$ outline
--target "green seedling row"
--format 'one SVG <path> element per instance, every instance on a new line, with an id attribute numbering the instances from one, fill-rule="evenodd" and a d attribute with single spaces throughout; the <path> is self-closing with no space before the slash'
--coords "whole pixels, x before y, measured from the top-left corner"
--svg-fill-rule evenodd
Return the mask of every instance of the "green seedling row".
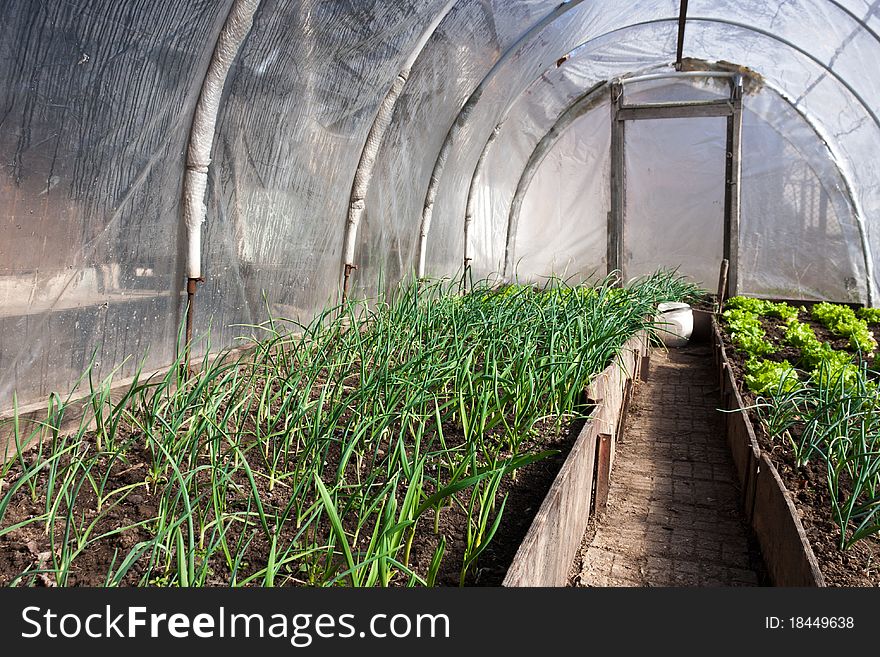
<path id="1" fill-rule="evenodd" d="M 37 427 L 12 419 L 16 445 L 37 444 L 0 465 L 0 550 L 30 551 L 29 562 L 3 582 L 8 585 L 68 585 L 99 580 L 99 585 L 184 586 L 431 586 L 451 570 L 459 584 L 477 580 L 482 559 L 504 523 L 508 487 L 523 469 L 555 452 L 547 442 L 592 411 L 583 390 L 611 362 L 629 338 L 642 330 L 653 333 L 654 308 L 658 302 L 693 299 L 700 291 L 671 272 L 659 272 L 621 287 L 612 278 L 591 286 L 571 286 L 555 279 L 543 288 L 516 285 L 497 290 L 484 283 L 461 295 L 459 281 L 416 282 L 387 298 L 329 308 L 307 325 L 276 318 L 251 328 L 254 335 L 238 358 L 224 353 L 195 362 L 185 349 L 164 376 L 137 376 L 121 397 L 110 393 L 114 375 L 98 380 L 89 369 L 79 385 L 86 388 L 85 414 L 76 432 L 61 431 L 74 397 L 52 396 L 46 417 Z M 464 515 L 466 528 L 456 537 L 444 530 L 445 518 Z"/>

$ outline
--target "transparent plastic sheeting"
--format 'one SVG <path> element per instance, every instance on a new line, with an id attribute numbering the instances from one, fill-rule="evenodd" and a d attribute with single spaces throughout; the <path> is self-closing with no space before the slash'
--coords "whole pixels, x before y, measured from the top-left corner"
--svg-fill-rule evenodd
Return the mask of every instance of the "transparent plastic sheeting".
<path id="1" fill-rule="evenodd" d="M 0 202 L 6 219 L 0 226 L 0 409 L 11 409 L 15 390 L 19 405 L 44 400 L 50 391 L 66 394 L 92 361 L 95 380 L 116 369 L 117 378 L 132 375 L 141 363 L 147 372 L 167 365 L 174 359 L 185 300 L 180 200 L 186 148 L 196 100 L 231 2 L 162 0 L 148 2 L 11 0 L 0 4 L 0 106 L 4 107 L 0 136 L 9 164 L 0 175 Z M 264 0 L 227 82 L 212 153 L 203 244 L 206 281 L 198 290 L 196 309 L 197 353 L 235 344 L 236 337 L 254 334 L 251 325 L 266 318 L 268 308 L 274 315 L 307 320 L 336 295 L 343 224 L 353 172 L 374 113 L 417 37 L 444 2 L 305 3 Z"/>
<path id="2" fill-rule="evenodd" d="M 723 118 L 695 118 L 687 119 L 642 120 L 627 122 L 625 129 L 625 179 L 623 254 L 624 270 L 627 276 L 640 276 L 655 270 L 658 266 L 679 267 L 679 272 L 711 287 L 713 278 L 717 281 L 722 254 L 723 237 L 726 122 Z"/>
<path id="3" fill-rule="evenodd" d="M 744 99 L 740 259 L 740 286 L 743 291 L 766 296 L 797 299 L 835 298 L 849 301 L 859 299 L 858 281 L 864 281 L 863 254 L 842 179 L 829 158 L 827 148 L 797 112 L 774 92 L 765 89 Z M 715 285 L 722 255 L 726 120 L 722 118 L 629 121 L 625 138 L 626 178 L 624 258 L 627 277 L 648 274 L 659 266 L 674 267 L 710 288 Z M 541 164 L 527 192 L 516 238 L 516 279 L 523 281 L 545 281 L 547 271 L 574 277 L 604 273 L 609 197 L 609 104 L 606 100 L 572 125 Z M 627 85 L 627 103 L 713 99 L 728 94 L 726 80 L 672 82 L 668 80 Z M 815 244 L 823 244 L 824 258 L 814 258 Z"/>
<path id="4" fill-rule="evenodd" d="M 878 106 L 872 83 L 854 83 L 836 71 L 836 61 L 842 57 L 855 62 L 880 61 L 874 19 L 868 19 L 869 32 L 844 10 L 824 0 L 815 2 L 771 3 L 743 2 L 718 4 L 736 6 L 729 19 L 717 15 L 719 11 L 690 12 L 685 52 L 689 56 L 712 61 L 723 60 L 747 65 L 766 78 L 767 83 L 790 100 L 811 123 L 820 140 L 829 143 L 823 158 L 832 159 L 848 180 L 844 187 L 860 179 L 853 190 L 859 218 L 864 223 L 870 254 L 877 253 L 880 240 L 876 224 L 870 219 L 879 215 L 880 165 L 871 153 L 878 153 L 880 132 L 871 112 Z M 779 241 L 761 245 L 762 260 L 773 263 L 784 256 L 796 285 L 790 284 L 780 275 L 769 275 L 767 288 L 757 285 L 751 291 L 771 297 L 781 289 L 812 290 L 816 297 L 865 301 L 867 295 L 861 238 L 851 221 L 844 229 L 853 240 L 847 244 L 843 270 L 857 270 L 855 285 L 850 276 L 812 277 L 804 271 L 817 269 L 804 263 L 798 253 L 790 252 L 790 243 L 809 245 L 809 252 L 815 252 L 816 244 L 797 236 L 775 234 Z M 650 20 L 642 16 L 632 16 L 629 27 L 614 30 L 621 43 L 652 44 L 658 52 L 669 47 L 669 39 L 648 40 L 659 33 L 653 28 L 666 23 L 668 33 L 675 33 L 676 12 L 657 11 Z M 491 219 L 475 219 L 486 235 L 492 235 L 494 251 L 488 263 L 474 262 L 475 271 L 497 271 L 499 225 L 507 220 L 493 213 Z M 469 152 L 464 170 L 469 172 L 485 139 L 460 140 L 460 148 Z M 461 216 L 460 200 L 468 186 L 457 184 L 446 187 L 459 199 L 445 204 L 453 215 Z M 540 103 L 544 93 L 554 93 L 549 84 L 540 84 L 549 74 L 549 68 L 529 92 Z M 504 130 L 493 146 L 499 157 L 510 162 Z M 486 126 L 505 117 L 506 107 L 487 108 Z M 749 30 L 747 16 L 751 10 L 761 17 L 759 31 Z M 873 11 L 868 7 L 854 7 L 840 4 L 863 18 Z M 827 20 L 837 21 L 830 40 L 822 27 Z M 499 172 L 496 178 L 487 175 L 484 185 L 491 187 L 508 172 Z M 823 259 L 836 245 L 832 242 L 822 244 Z M 601 37 L 587 35 L 583 40 L 583 48 Z M 838 174 L 833 182 L 823 181 L 826 188 L 842 181 Z M 867 77 L 853 67 L 850 77 Z M 757 284 L 763 275 L 757 272 L 752 279 Z M 450 245 L 451 239 L 441 239 L 442 245 Z M 552 118 L 543 127 L 546 131 L 553 123 Z M 799 21 L 813 22 L 799 28 Z M 619 74 L 639 69 L 632 66 Z M 435 245 L 433 252 L 447 247 Z M 773 199 L 762 202 L 774 205 Z M 578 6 L 573 12 L 585 10 Z"/>
<path id="5" fill-rule="evenodd" d="M 207 280 L 199 291 L 199 316 L 213 318 L 213 338 L 220 345 L 230 344 L 238 334 L 251 332 L 239 326 L 264 320 L 268 310 L 276 317 L 309 322 L 316 311 L 337 300 L 345 223 L 353 177 L 368 132 L 384 96 L 426 25 L 446 2 L 290 2 L 286 0 L 262 0 L 253 29 L 227 82 L 227 96 L 219 118 L 208 195 L 208 219 L 204 236 Z M 382 218 L 393 223 L 391 214 Z"/>
<path id="6" fill-rule="evenodd" d="M 846 87 L 851 80 L 843 81 L 805 55 L 793 50 L 775 38 L 724 25 L 695 22 L 688 25 L 689 52 L 704 58 L 711 51 L 716 58 L 729 60 L 737 54 L 742 61 L 747 51 L 749 66 L 762 74 L 769 85 L 781 90 L 810 121 L 828 147 L 830 155 L 843 172 L 865 224 L 870 249 L 875 264 L 880 253 L 880 162 L 876 156 L 880 149 L 880 129 L 870 114 L 873 108 L 880 108 L 880 98 L 875 98 L 866 104 L 858 101 Z M 825 243 L 814 243 L 809 249 L 811 261 L 827 258 Z M 880 53 L 864 52 L 864 62 L 880 61 Z M 870 67 L 863 67 L 861 77 L 872 75 Z M 780 243 L 777 247 L 781 252 L 788 249 L 788 243 Z M 861 289 L 868 282 L 860 277 L 856 282 Z M 873 283 L 878 284 L 876 263 Z M 821 294 L 834 299 L 833 292 Z M 773 246 L 769 244 L 763 247 L 772 251 Z M 854 242 L 849 248 L 860 248 Z M 821 289 L 821 281 L 813 283 Z"/>
<path id="7" fill-rule="evenodd" d="M 98 377 L 121 365 L 121 374 L 130 374 L 145 353 L 147 369 L 166 365 L 173 360 L 176 330 L 180 317 L 181 271 L 178 209 L 192 112 L 229 2 L 33 2 L 23 0 L 0 2 L 0 150 L 5 156 L 0 176 L 0 330 L 0 410 L 11 408 L 15 389 L 20 405 L 44 398 L 53 389 L 65 395 L 93 358 Z"/>
<path id="8" fill-rule="evenodd" d="M 678 17 L 678 0 L 660 0 L 626 3 L 615 0 L 589 0 L 574 5 L 549 27 L 528 34 L 493 70 L 469 122 L 460 136 L 452 145 L 437 194 L 427 259 L 427 273 L 436 275 L 462 268 L 463 236 L 462 224 L 471 177 L 483 147 L 498 123 L 503 120 L 522 93 L 531 88 L 537 93 L 543 93 L 542 85 L 533 83 L 554 69 L 559 58 L 582 45 L 595 40 L 600 43 L 610 41 L 638 46 L 642 44 L 614 39 L 632 23 L 651 19 L 656 16 Z M 652 43 L 648 62 L 662 55 L 669 61 L 674 60 L 675 40 L 667 37 Z M 501 176 L 518 178 L 520 171 L 510 172 L 506 167 Z M 416 207 L 414 211 L 417 217 L 422 208 Z"/>
<path id="9" fill-rule="evenodd" d="M 796 111 L 771 91 L 746 98 L 743 122 L 743 145 L 739 263 L 740 286 L 745 291 L 772 298 L 811 299 L 835 299 L 841 301 L 864 301 L 866 278 L 863 252 L 848 193 L 840 172 L 829 159 L 827 147 Z"/>
<path id="10" fill-rule="evenodd" d="M 559 2 L 540 2 L 459 0 L 426 46 L 424 55 L 417 60 L 395 108 L 392 121 L 378 154 L 358 238 L 356 288 L 361 293 L 371 294 L 381 279 L 393 286 L 398 278 L 414 272 L 423 206 L 435 161 L 450 127 L 468 98 L 495 64 L 529 32 L 530 28 L 556 7 Z M 453 219 L 445 207 L 449 199 L 439 193 L 429 239 L 428 266 L 430 275 L 450 275 L 460 271 L 463 257 L 463 201 L 470 179 L 469 174 L 455 200 L 460 213 Z M 472 146 L 481 148 L 488 133 L 479 137 L 469 124 L 460 138 Z M 451 159 L 445 172 L 452 173 L 461 166 Z M 545 40 L 557 34 L 558 26 L 543 35 Z M 564 47 L 545 44 L 546 49 L 557 52 Z M 526 39 L 526 53 L 530 53 L 532 40 Z M 473 116 L 482 123 L 484 117 L 477 113 Z"/>
<path id="11" fill-rule="evenodd" d="M 773 91 L 765 88 L 744 98 L 739 262 L 741 291 L 766 296 L 795 299 L 834 298 L 853 301 L 860 297 L 857 282 L 864 279 L 864 260 L 857 229 L 839 172 L 829 160 L 827 148 L 795 110 Z M 723 242 L 723 209 L 726 139 L 726 118 L 629 121 L 626 127 L 626 158 L 627 192 L 625 210 L 627 276 L 644 275 L 660 265 L 675 267 L 711 288 L 716 283 Z M 628 86 L 627 103 L 712 99 L 730 95 L 727 80 L 711 79 L 689 83 L 652 82 Z M 823 244 L 824 258 L 812 257 L 817 244 Z"/>
<path id="12" fill-rule="evenodd" d="M 577 119 L 542 162 L 524 199 L 518 230 L 514 238 L 514 271 L 516 280 L 545 284 L 548 272 L 574 283 L 603 277 L 607 270 L 607 212 L 610 207 L 610 111 L 607 103 Z"/>
<path id="13" fill-rule="evenodd" d="M 668 62 L 675 49 L 676 29 L 671 23 L 640 27 L 640 38 L 620 41 L 616 33 L 595 39 L 574 51 L 561 66 L 553 65 L 530 85 L 509 111 L 496 139 L 487 150 L 486 158 L 474 192 L 474 215 L 469 238 L 474 276 L 480 278 L 499 275 L 503 270 L 510 206 L 522 173 L 535 149 L 548 131 L 571 104 L 598 83 L 628 71 L 660 66 Z M 569 163 L 578 172 L 568 172 L 566 176 L 579 176 L 602 185 L 600 175 L 607 174 L 610 143 L 610 120 L 596 133 L 600 141 L 586 146 L 592 153 L 576 153 L 561 146 L 574 157 Z M 521 212 L 521 229 L 539 232 L 542 215 L 558 217 L 562 208 L 553 194 L 543 196 L 530 194 L 525 197 L 530 206 Z M 523 245 L 523 238 L 515 242 L 514 259 L 527 247 L 529 262 L 519 262 L 518 275 L 547 275 L 549 262 L 529 252 L 548 250 L 541 242 Z M 581 206 L 576 216 L 595 211 L 597 216 L 604 217 L 609 207 L 597 208 L 589 203 Z M 596 253 L 601 253 L 602 261 L 586 261 L 577 265 L 589 271 L 605 263 L 606 250 L 604 246 Z M 534 199 L 549 202 L 547 213 L 535 212 Z M 602 165 L 594 171 L 583 170 L 586 158 Z M 530 187 L 543 187 L 541 180 L 535 180 Z M 610 114 L 607 102 L 599 113 Z M 576 190 L 563 190 L 563 194 L 576 194 Z M 605 229 L 603 225 L 602 236 L 592 236 L 604 240 Z M 607 204 L 609 189 L 603 193 Z M 565 161 L 564 157 L 558 163 L 557 170 Z M 561 137 L 567 139 L 568 130 Z M 538 175 L 543 176 L 543 167 Z M 579 197 L 584 202 L 585 194 Z"/>
<path id="14" fill-rule="evenodd" d="M 377 155 L 356 247 L 354 293 L 372 295 L 413 271 L 426 193 L 436 172 L 436 196 L 427 244 L 428 274 L 452 275 L 460 269 L 464 253 L 464 215 L 478 159 L 486 151 L 482 170 L 473 185 L 473 220 L 469 240 L 475 274 L 497 272 L 503 264 L 511 202 L 532 152 L 566 109 L 592 85 L 615 76 L 670 66 L 675 56 L 679 0 L 458 0 L 418 53 L 426 29 L 447 6 L 447 0 L 362 0 L 344 3 L 307 0 L 263 0 L 226 82 L 212 152 L 202 250 L 206 276 L 196 300 L 197 351 L 229 346 L 268 315 L 304 320 L 338 297 L 346 216 L 354 173 L 379 106 L 409 56 L 418 54 Z M 211 55 L 233 0 L 44 0 L 5 0 L 0 6 L 0 149 L 7 154 L 0 181 L 0 408 L 41 400 L 52 390 L 65 394 L 94 357 L 96 378 L 120 366 L 119 376 L 131 375 L 141 358 L 147 371 L 170 364 L 185 301 L 180 187 L 193 112 Z M 871 65 L 880 60 L 880 20 L 873 4 L 856 0 L 690 0 L 684 55 L 747 66 L 765 81 L 764 89 L 745 98 L 740 282 L 743 290 L 765 295 L 865 301 L 869 292 L 862 237 L 872 266 L 880 248 L 880 75 Z M 608 98 L 572 124 L 543 159 L 526 192 L 513 245 L 521 277 L 602 273 L 608 202 Z M 682 131 L 675 157 L 649 125 L 628 132 L 629 157 L 661 152 L 680 171 L 714 161 L 725 132 L 696 122 Z M 632 266 L 639 269 L 639 222 L 652 220 L 639 207 L 659 209 L 657 164 L 633 159 L 627 213 Z M 678 204 L 662 198 L 669 214 L 684 230 L 711 217 L 720 194 L 706 168 L 705 183 Z"/>

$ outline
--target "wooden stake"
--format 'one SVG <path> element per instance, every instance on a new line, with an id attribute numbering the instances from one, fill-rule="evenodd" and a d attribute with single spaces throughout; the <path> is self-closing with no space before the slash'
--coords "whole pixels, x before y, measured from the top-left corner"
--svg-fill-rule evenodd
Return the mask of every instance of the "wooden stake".
<path id="1" fill-rule="evenodd" d="M 597 437 L 597 450 L 598 454 L 597 465 L 595 503 L 595 511 L 597 515 L 602 513 L 606 509 L 610 485 L 611 455 L 611 440 L 612 438 L 610 434 L 599 434 Z"/>
<path id="2" fill-rule="evenodd" d="M 727 290 L 729 262 L 726 258 L 721 261 L 716 302 L 716 313 L 719 314 L 723 311 L 723 306 Z"/>

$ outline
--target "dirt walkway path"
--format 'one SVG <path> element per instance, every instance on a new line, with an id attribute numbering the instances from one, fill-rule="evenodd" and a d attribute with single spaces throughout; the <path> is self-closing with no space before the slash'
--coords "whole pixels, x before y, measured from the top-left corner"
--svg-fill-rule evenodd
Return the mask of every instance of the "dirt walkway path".
<path id="1" fill-rule="evenodd" d="M 718 411 L 718 391 L 709 347 L 692 346 L 667 352 L 656 350 L 652 353 L 648 381 L 636 383 L 623 440 L 618 443 L 607 509 L 597 523 L 592 520 L 581 550 L 580 573 L 573 573 L 575 585 L 594 587 L 623 586 L 750 586 L 764 583 L 763 564 L 740 509 L 739 492 L 735 483 L 734 467 L 723 435 L 723 419 Z"/>

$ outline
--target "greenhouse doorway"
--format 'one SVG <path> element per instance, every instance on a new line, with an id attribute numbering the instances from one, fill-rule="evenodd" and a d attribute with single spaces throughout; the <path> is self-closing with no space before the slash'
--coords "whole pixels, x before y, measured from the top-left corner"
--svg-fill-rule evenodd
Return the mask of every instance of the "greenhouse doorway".
<path id="1" fill-rule="evenodd" d="M 626 79 L 613 83 L 611 89 L 611 200 L 608 225 L 608 270 L 620 270 L 623 280 L 653 271 L 657 266 L 678 267 L 680 272 L 702 282 L 705 287 L 715 286 L 722 258 L 728 261 L 727 289 L 731 294 L 737 290 L 740 199 L 742 108 L 742 78 L 738 74 L 705 73 L 705 75 L 723 75 L 730 80 L 730 97 L 719 99 L 628 103 L 625 94 L 626 85 L 658 77 L 648 76 Z M 667 78 L 694 74 L 672 73 Z"/>

